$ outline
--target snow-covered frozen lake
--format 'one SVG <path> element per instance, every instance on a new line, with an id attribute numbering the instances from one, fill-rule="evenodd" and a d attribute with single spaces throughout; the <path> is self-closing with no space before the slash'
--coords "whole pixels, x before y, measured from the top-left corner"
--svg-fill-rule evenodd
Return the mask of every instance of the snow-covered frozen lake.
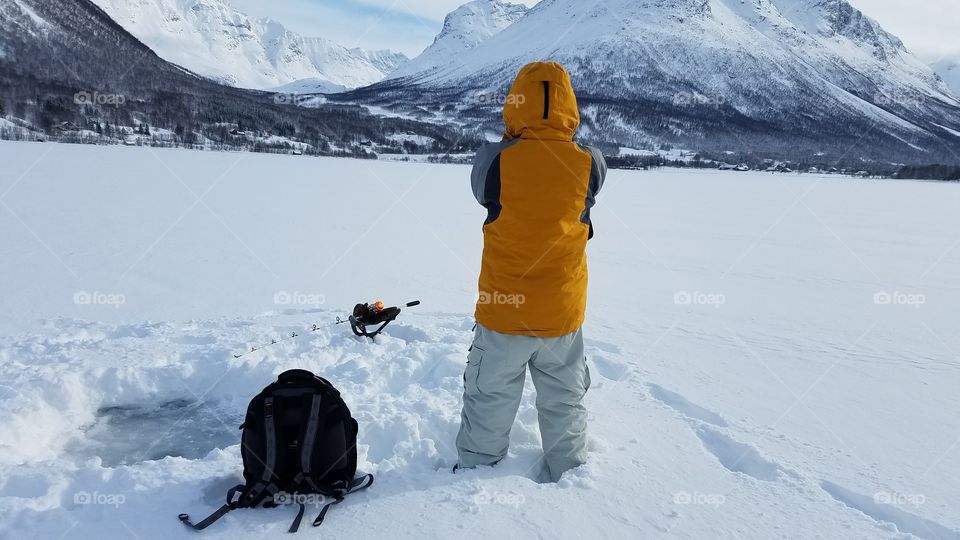
<path id="1" fill-rule="evenodd" d="M 220 505 L 226 488 L 240 480 L 239 420 L 247 401 L 282 370 L 300 366 L 324 375 L 340 387 L 360 424 L 360 469 L 377 474 L 377 484 L 333 509 L 321 529 L 301 529 L 300 535 L 340 538 L 916 538 L 960 539 L 960 307 L 960 185 L 708 171 L 611 171 L 593 216 L 597 235 L 589 247 L 591 280 L 586 335 L 594 384 L 586 398 L 591 414 L 591 461 L 552 486 L 532 480 L 540 449 L 531 387 L 514 425 L 510 457 L 496 468 L 452 476 L 465 351 L 469 343 L 484 212 L 471 198 L 468 167 L 250 154 L 2 142 L 0 151 L 0 538 L 187 538 L 176 514 L 204 515 Z M 359 340 L 333 321 L 358 302 L 381 298 L 391 305 L 419 299 L 375 344 Z M 234 512 L 200 534 L 210 538 L 259 538 L 285 534 L 295 508 Z M 237 359 L 233 354 L 294 331 L 304 336 Z"/>

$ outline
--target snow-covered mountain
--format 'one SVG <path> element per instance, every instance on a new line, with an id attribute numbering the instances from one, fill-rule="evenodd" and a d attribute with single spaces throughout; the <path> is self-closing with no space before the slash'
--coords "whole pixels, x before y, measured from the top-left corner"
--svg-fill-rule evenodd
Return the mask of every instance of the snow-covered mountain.
<path id="1" fill-rule="evenodd" d="M 232 8 L 226 0 L 93 0 L 112 18 L 165 59 L 229 85 L 247 88 L 272 89 L 307 78 L 315 91 L 339 91 L 376 82 L 409 59 L 402 54 L 389 51 L 369 51 L 357 48 L 349 49 L 325 38 L 306 38 L 269 19 L 252 18 Z"/>
<path id="2" fill-rule="evenodd" d="M 444 126 L 406 118 L 379 118 L 356 106 L 328 105 L 314 98 L 308 108 L 295 106 L 300 101 L 259 91 L 224 86 L 163 59 L 90 0 L 0 0 L 0 137 L 39 138 L 69 142 L 117 142 L 140 129 L 149 132 L 148 142 L 186 146 L 271 151 L 297 147 L 310 153 L 366 155 L 371 151 L 428 151 L 433 143 L 447 148 L 452 142 L 462 153 L 480 143 L 454 126 Z"/>
<path id="3" fill-rule="evenodd" d="M 812 154 L 842 155 L 854 145 L 862 144 L 858 152 L 889 157 L 891 148 L 900 148 L 899 157 L 933 158 L 924 152 L 943 152 L 944 144 L 958 147 L 960 140 L 952 132 L 960 129 L 960 104 L 930 68 L 906 50 L 901 41 L 843 0 L 608 0 L 599 4 L 574 0 L 544 0 L 509 26 L 471 48 L 454 50 L 431 46 L 428 61 L 413 59 L 409 66 L 428 65 L 420 71 L 398 70 L 388 80 L 362 92 L 369 97 L 381 88 L 385 99 L 401 100 L 406 92 L 415 92 L 421 103 L 428 103 L 431 91 L 442 101 L 459 100 L 461 115 L 487 111 L 478 109 L 476 95 L 501 95 L 522 63 L 546 59 L 560 61 L 569 68 L 579 93 L 584 121 L 580 136 L 600 142 L 628 145 L 682 144 L 695 149 L 769 150 L 802 148 Z M 479 0 L 471 4 L 494 5 L 491 0 Z"/>
<path id="4" fill-rule="evenodd" d="M 495 35 L 518 20 L 528 12 L 526 5 L 504 2 L 497 0 L 474 0 L 461 6 L 446 16 L 442 30 L 436 37 L 433 43 L 413 60 L 402 65 L 390 74 L 390 78 L 406 76 L 424 71 L 437 69 L 447 65 L 463 52 L 473 48 Z"/>
<path id="5" fill-rule="evenodd" d="M 936 62 L 931 66 L 946 83 L 955 96 L 960 96 L 960 56 L 956 57 L 947 57 Z"/>

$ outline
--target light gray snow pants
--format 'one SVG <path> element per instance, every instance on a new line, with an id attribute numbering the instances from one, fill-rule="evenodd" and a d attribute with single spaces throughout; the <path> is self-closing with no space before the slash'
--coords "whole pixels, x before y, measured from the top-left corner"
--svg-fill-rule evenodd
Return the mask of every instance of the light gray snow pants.
<path id="1" fill-rule="evenodd" d="M 509 444 L 509 435 L 520 404 L 528 364 L 536 391 L 536 404 L 546 467 L 552 482 L 558 481 L 563 472 L 586 462 L 586 409 L 581 402 L 590 385 L 590 377 L 584 354 L 582 329 L 558 338 L 547 338 L 502 334 L 477 324 L 473 343 L 464 375 L 464 391 L 460 430 L 456 440 L 459 457 L 459 468 L 470 468 L 480 465 L 493 465 L 506 456 Z"/>

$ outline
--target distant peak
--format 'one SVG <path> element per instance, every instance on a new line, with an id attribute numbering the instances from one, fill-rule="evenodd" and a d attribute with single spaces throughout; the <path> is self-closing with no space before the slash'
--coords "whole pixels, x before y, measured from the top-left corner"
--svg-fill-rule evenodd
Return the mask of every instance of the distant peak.
<path id="1" fill-rule="evenodd" d="M 470 45 L 474 45 L 494 34 L 513 23 L 527 13 L 528 9 L 525 5 L 506 2 L 498 0 L 472 0 L 449 13 L 445 18 L 443 28 L 434 43 L 448 36 L 458 36 L 467 37 Z"/>

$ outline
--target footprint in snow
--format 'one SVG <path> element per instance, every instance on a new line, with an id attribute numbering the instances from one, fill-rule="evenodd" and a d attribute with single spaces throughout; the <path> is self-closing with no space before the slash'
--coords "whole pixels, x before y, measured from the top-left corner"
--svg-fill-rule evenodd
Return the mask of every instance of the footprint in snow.
<path id="1" fill-rule="evenodd" d="M 949 528 L 936 522 L 902 510 L 887 501 L 893 496 L 887 493 L 879 493 L 872 497 L 860 494 L 828 481 L 822 481 L 821 486 L 832 498 L 848 507 L 861 512 L 877 522 L 893 524 L 899 532 L 910 534 L 919 538 L 931 540 L 960 540 L 960 531 Z"/>
<path id="2" fill-rule="evenodd" d="M 764 458 L 755 447 L 742 443 L 707 425 L 725 429 L 729 424 L 718 414 L 691 402 L 682 396 L 650 382 L 647 386 L 653 398 L 690 419 L 702 423 L 695 431 L 706 450 L 713 454 L 724 467 L 732 472 L 741 473 L 762 481 L 776 481 L 782 471 L 793 477 L 792 471 L 784 471 L 779 465 Z"/>
<path id="3" fill-rule="evenodd" d="M 764 458 L 755 447 L 739 442 L 720 432 L 706 427 L 701 427 L 695 432 L 707 450 L 716 457 L 725 468 L 732 472 L 741 473 L 762 481 L 774 481 L 778 479 L 781 470 L 778 465 Z"/>
<path id="4" fill-rule="evenodd" d="M 691 402 L 679 394 L 670 391 L 658 385 L 652 383 L 647 385 L 652 396 L 657 400 L 685 416 L 697 420 L 719 427 L 728 427 L 727 423 L 720 415 Z"/>
<path id="5" fill-rule="evenodd" d="M 618 345 L 602 341 L 591 339 L 584 339 L 586 347 L 592 347 L 608 353 L 615 354 L 622 354 L 622 349 Z"/>
<path id="6" fill-rule="evenodd" d="M 616 381 L 622 381 L 630 374 L 630 368 L 625 363 L 611 359 L 602 354 L 587 355 L 590 361 L 591 360 L 597 371 L 601 376 L 609 380 Z"/>

